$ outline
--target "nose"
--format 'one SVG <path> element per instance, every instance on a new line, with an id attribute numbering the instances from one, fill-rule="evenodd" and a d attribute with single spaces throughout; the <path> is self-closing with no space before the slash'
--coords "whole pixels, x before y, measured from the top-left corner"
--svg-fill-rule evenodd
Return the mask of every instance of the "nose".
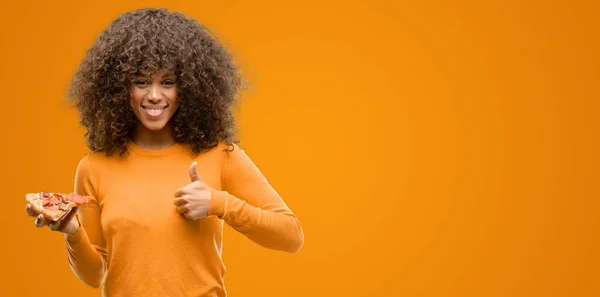
<path id="1" fill-rule="evenodd" d="M 152 102 L 155 103 L 161 100 L 162 97 L 161 92 L 160 86 L 158 86 L 154 84 L 152 84 L 149 88 L 148 90 L 147 99 Z"/>

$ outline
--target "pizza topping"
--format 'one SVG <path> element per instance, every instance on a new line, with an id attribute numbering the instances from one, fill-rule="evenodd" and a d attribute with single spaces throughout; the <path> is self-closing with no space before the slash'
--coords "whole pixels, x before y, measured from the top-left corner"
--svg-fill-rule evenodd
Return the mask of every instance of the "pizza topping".
<path id="1" fill-rule="evenodd" d="M 81 196 L 77 194 L 73 193 L 71 193 L 64 196 L 64 200 L 73 202 L 77 204 L 84 204 L 88 202 L 88 198 L 90 197 L 85 196 Z"/>
<path id="2" fill-rule="evenodd" d="M 39 195 L 40 199 L 43 201 L 44 205 L 59 203 L 72 202 L 79 205 L 84 204 L 88 202 L 90 197 L 86 196 L 82 196 L 74 193 L 67 194 L 57 193 L 44 192 L 40 192 Z"/>
<path id="3" fill-rule="evenodd" d="M 56 221 L 66 214 L 75 206 L 88 203 L 92 197 L 79 195 L 75 193 L 66 194 L 64 193 L 42 192 L 35 193 L 26 193 L 26 201 L 31 204 L 35 211 L 44 214 L 44 216 L 51 220 Z"/>
<path id="4" fill-rule="evenodd" d="M 45 192 L 40 192 L 39 195 L 40 199 L 44 200 L 45 201 L 50 201 L 55 200 L 55 195 L 53 193 Z"/>

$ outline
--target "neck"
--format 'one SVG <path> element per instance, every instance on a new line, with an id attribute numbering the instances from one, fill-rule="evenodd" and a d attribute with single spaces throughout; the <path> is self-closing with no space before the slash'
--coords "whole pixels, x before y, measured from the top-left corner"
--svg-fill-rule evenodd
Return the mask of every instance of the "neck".
<path id="1" fill-rule="evenodd" d="M 156 131 L 149 130 L 140 123 L 138 123 L 136 127 L 132 136 L 132 141 L 138 146 L 144 149 L 151 150 L 159 150 L 167 148 L 175 144 L 176 142 L 172 132 L 170 123 L 166 125 L 163 129 Z"/>

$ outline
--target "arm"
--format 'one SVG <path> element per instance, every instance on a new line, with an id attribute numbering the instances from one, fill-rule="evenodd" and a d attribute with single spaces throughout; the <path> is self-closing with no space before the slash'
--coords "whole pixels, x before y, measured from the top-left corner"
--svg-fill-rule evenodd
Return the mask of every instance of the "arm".
<path id="1" fill-rule="evenodd" d="M 290 210 L 278 194 L 270 185 L 267 180 L 242 149 L 234 144 L 234 150 L 224 154 L 222 177 L 223 181 L 223 191 L 212 190 L 208 215 L 214 215 L 222 219 L 236 230 L 263 247 L 293 253 L 298 252 L 304 242 L 304 234 L 298 219 Z"/>
<path id="2" fill-rule="evenodd" d="M 107 258 L 106 245 L 102 233 L 102 229 L 100 220 L 101 214 L 101 209 L 97 200 L 92 181 L 90 167 L 90 162 L 87 156 L 80 161 L 77 168 L 75 180 L 75 193 L 93 197 L 90 202 L 79 207 L 76 217 L 81 227 L 72 235 L 65 234 L 65 240 L 68 252 L 69 263 L 72 270 L 81 281 L 90 286 L 96 288 L 100 287 L 103 282 L 107 267 Z"/>

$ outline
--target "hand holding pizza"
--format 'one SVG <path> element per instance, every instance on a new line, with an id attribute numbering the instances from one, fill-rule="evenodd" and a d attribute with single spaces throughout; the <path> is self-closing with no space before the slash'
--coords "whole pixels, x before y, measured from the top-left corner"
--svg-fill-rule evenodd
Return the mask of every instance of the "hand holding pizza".
<path id="1" fill-rule="evenodd" d="M 211 188 L 199 179 L 196 167 L 198 163 L 194 161 L 189 168 L 189 174 L 191 179 L 191 183 L 179 189 L 175 193 L 175 198 L 174 203 L 177 208 L 177 211 L 182 214 L 188 219 L 195 220 L 207 217 L 211 198 Z"/>
<path id="2" fill-rule="evenodd" d="M 26 210 L 27 214 L 32 217 L 36 217 L 35 224 L 38 228 L 48 226 L 51 230 L 60 232 L 71 235 L 75 233 L 80 227 L 78 220 L 74 217 L 79 206 L 88 202 L 90 197 L 86 196 L 82 196 L 72 193 L 70 194 L 43 192 L 31 193 L 26 194 L 26 202 L 27 200 Z"/>

